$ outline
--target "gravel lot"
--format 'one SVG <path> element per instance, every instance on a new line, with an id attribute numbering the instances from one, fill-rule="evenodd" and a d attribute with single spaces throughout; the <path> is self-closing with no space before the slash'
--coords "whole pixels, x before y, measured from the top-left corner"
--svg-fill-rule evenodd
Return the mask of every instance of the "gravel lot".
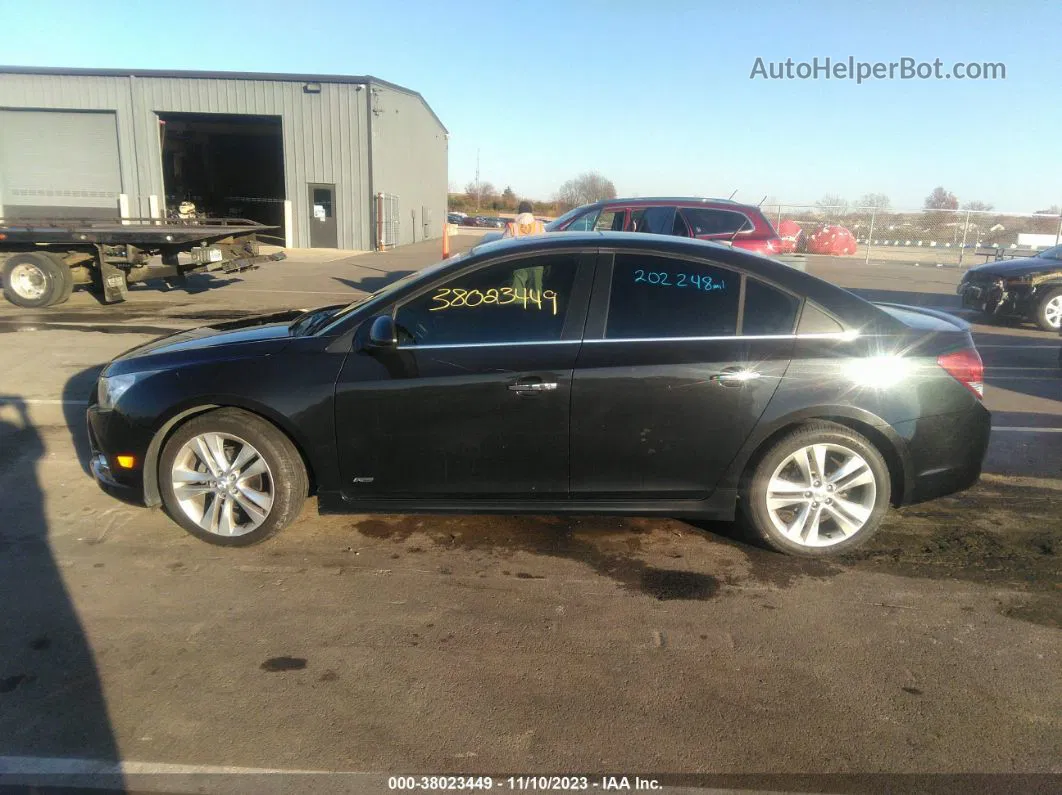
<path id="1" fill-rule="evenodd" d="M 318 516 L 312 503 L 296 525 L 265 545 L 243 550 L 214 549 L 187 536 L 162 515 L 108 498 L 85 474 L 84 398 L 100 365 L 124 349 L 173 330 L 269 309 L 338 303 L 434 260 L 437 245 L 422 244 L 391 253 L 276 263 L 231 279 L 192 278 L 188 290 L 137 289 L 125 305 L 104 309 L 84 291 L 54 310 L 25 311 L 0 303 L 0 637 L 0 770 L 51 771 L 65 758 L 144 763 L 126 775 L 186 766 L 383 773 L 835 774 L 1062 773 L 1062 563 L 1062 379 L 1056 365 L 1059 339 L 1028 328 L 977 325 L 995 429 L 984 479 L 967 493 L 895 511 L 870 547 L 834 563 L 788 559 L 748 545 L 732 524 L 611 518 Z M 958 271 L 811 258 L 808 270 L 870 297 L 956 310 Z M 813 790 L 810 780 L 771 779 L 773 789 Z M 351 788 L 380 786 L 385 779 L 345 778 Z M 1058 782 L 1057 778 L 1021 780 L 1025 792 Z M 171 777 L 164 786 L 192 792 L 186 780 Z M 141 789 L 163 786 L 151 777 L 136 779 Z"/>

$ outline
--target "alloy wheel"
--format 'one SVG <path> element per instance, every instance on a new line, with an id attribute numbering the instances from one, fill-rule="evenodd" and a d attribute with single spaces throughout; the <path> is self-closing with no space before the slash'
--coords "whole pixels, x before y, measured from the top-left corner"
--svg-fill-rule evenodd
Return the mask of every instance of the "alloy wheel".
<path id="1" fill-rule="evenodd" d="M 1043 312 L 1045 321 L 1054 329 L 1059 329 L 1062 324 L 1062 293 L 1049 299 L 1044 306 Z"/>
<path id="2" fill-rule="evenodd" d="M 216 535 L 229 537 L 245 535 L 259 527 L 268 517 L 274 501 L 274 483 L 268 464 L 256 448 L 241 438 L 226 433 L 203 433 L 186 442 L 177 453 L 170 471 L 171 483 L 180 509 L 203 530 Z"/>
<path id="3" fill-rule="evenodd" d="M 772 474 L 766 492 L 767 512 L 776 529 L 792 542 L 807 547 L 826 547 L 839 543 L 859 532 L 870 518 L 877 498 L 877 485 L 874 473 L 866 460 L 850 448 L 834 443 L 807 445 L 787 456 Z"/>

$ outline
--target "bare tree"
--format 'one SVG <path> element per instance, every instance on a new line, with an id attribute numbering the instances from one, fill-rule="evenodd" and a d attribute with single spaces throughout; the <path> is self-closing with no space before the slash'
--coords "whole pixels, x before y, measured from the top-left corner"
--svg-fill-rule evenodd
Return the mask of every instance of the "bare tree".
<path id="1" fill-rule="evenodd" d="M 924 205 L 925 209 L 942 209 L 953 210 L 958 209 L 959 204 L 958 200 L 954 194 L 946 190 L 941 186 L 937 186 L 925 200 Z"/>
<path id="2" fill-rule="evenodd" d="M 473 180 L 466 185 L 465 191 L 470 201 L 473 202 L 477 211 L 483 205 L 492 201 L 497 194 L 496 190 L 490 182 L 477 182 Z"/>
<path id="3" fill-rule="evenodd" d="M 864 208 L 880 210 L 889 210 L 891 203 L 889 197 L 882 193 L 866 193 L 859 200 L 857 206 Z"/>
<path id="4" fill-rule="evenodd" d="M 976 200 L 968 201 L 962 204 L 961 209 L 976 212 L 981 212 L 990 211 L 995 208 L 992 204 Z"/>
<path id="5" fill-rule="evenodd" d="M 559 203 L 569 208 L 602 200 L 615 198 L 617 194 L 614 183 L 596 172 L 588 172 L 565 182 L 558 191 L 556 198 Z"/>
<path id="6" fill-rule="evenodd" d="M 825 216 L 842 216 L 846 214 L 849 206 L 849 202 L 839 195 L 827 194 L 816 202 L 816 206 Z"/>

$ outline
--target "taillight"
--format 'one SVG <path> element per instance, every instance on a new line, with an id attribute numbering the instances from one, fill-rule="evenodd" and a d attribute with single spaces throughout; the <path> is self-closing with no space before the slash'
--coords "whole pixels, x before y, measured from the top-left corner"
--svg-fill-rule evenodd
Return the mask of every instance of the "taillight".
<path id="1" fill-rule="evenodd" d="M 984 367 L 981 357 L 975 348 L 968 348 L 941 355 L 937 359 L 938 364 L 953 377 L 965 386 L 979 398 L 983 398 L 984 390 Z"/>

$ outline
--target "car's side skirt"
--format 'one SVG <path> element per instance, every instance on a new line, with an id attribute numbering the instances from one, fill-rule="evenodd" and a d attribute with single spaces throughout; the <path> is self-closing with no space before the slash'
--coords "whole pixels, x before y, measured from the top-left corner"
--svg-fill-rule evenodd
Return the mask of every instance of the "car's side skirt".
<path id="1" fill-rule="evenodd" d="M 719 489 L 705 500 L 622 500 L 618 499 L 596 500 L 516 500 L 512 499 L 496 500 L 389 499 L 346 499 L 338 492 L 321 492 L 318 496 L 318 511 L 323 514 L 374 513 L 413 514 L 546 514 L 569 515 L 629 515 L 708 519 L 730 521 L 735 515 L 737 492 L 733 489 Z"/>

